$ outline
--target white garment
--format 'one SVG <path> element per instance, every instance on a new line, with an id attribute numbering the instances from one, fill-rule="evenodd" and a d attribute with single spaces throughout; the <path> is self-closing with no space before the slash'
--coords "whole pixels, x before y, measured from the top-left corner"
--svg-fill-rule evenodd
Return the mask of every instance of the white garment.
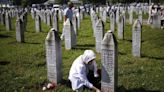
<path id="1" fill-rule="evenodd" d="M 73 91 L 74 90 L 76 90 L 80 88 L 85 85 L 86 86 L 90 88 L 94 87 L 93 86 L 93 84 L 88 81 L 87 76 L 87 70 L 89 67 L 85 64 L 88 64 L 88 62 L 96 58 L 94 53 L 92 53 L 94 52 L 90 50 L 86 50 L 83 55 L 80 55 L 73 63 L 70 70 L 68 79 L 71 81 Z M 92 61 L 92 64 L 89 66 L 91 66 L 95 69 L 93 69 L 95 77 L 98 77 L 95 75 L 99 75 L 97 73 L 97 66 L 95 61 Z"/>

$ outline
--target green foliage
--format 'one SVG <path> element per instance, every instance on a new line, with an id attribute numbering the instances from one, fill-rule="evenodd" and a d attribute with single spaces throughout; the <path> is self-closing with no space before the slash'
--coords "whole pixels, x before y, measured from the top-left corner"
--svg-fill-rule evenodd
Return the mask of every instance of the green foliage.
<path id="1" fill-rule="evenodd" d="M 42 23 L 43 32 L 39 33 L 35 33 L 35 23 L 29 13 L 28 17 L 27 30 L 25 33 L 25 43 L 20 43 L 16 42 L 15 33 L 15 17 L 12 21 L 12 31 L 6 31 L 4 26 L 0 24 L 0 71 L 0 92 L 41 92 L 42 88 L 44 84 L 48 83 L 47 76 L 46 60 L 45 49 L 45 39 L 47 34 L 50 29 L 51 28 L 44 23 Z M 136 58 L 131 55 L 132 42 L 131 41 L 132 36 L 131 32 L 132 28 L 132 25 L 126 24 L 125 29 L 125 40 L 118 40 L 118 87 L 121 88 L 119 92 L 126 92 L 122 90 L 126 90 L 128 92 L 140 92 L 157 91 L 164 92 L 163 84 L 164 86 L 163 80 L 164 76 L 163 72 L 164 66 L 163 68 L 164 62 L 164 51 L 163 53 L 164 45 L 164 34 L 163 30 L 159 29 L 153 29 L 147 25 L 143 25 L 142 36 L 142 58 Z M 62 54 L 63 70 L 63 74 L 64 80 L 67 80 L 68 75 L 70 67 L 74 59 L 83 53 L 85 49 L 91 49 L 95 51 L 95 39 L 93 36 L 93 32 L 91 24 L 90 17 L 86 16 L 84 20 L 82 20 L 81 27 L 78 31 L 78 38 L 77 47 L 71 50 L 65 50 L 64 46 L 64 42 L 62 42 Z M 66 86 L 66 84 L 59 84 L 56 89 L 51 92 L 72 92 L 72 89 Z M 100 54 L 96 53 L 97 58 L 96 59 L 99 68 L 101 68 L 101 59 Z M 109 30 L 109 18 L 105 26 L 105 31 Z M 63 22 L 60 20 L 60 33 L 62 30 L 62 26 Z M 87 89 L 83 92 L 93 92 Z M 117 31 L 115 31 L 115 34 L 117 38 Z"/>
<path id="2" fill-rule="evenodd" d="M 29 5 L 36 4 L 44 3 L 44 2 L 48 0 L 14 0 L 12 1 L 14 5 L 20 5 L 24 7 Z"/>

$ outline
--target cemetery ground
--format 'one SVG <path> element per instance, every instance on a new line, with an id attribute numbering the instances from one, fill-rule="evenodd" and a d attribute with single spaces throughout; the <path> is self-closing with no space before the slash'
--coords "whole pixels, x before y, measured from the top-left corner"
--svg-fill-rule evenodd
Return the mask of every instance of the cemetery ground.
<path id="1" fill-rule="evenodd" d="M 0 92 L 38 92 L 42 91 L 42 88 L 44 84 L 48 83 L 47 76 L 45 45 L 45 39 L 50 28 L 46 24 L 42 23 L 42 33 L 36 33 L 35 28 L 35 23 L 29 14 L 28 19 L 27 30 L 25 33 L 25 43 L 20 43 L 16 42 L 15 33 L 15 19 L 12 19 L 12 31 L 6 31 L 5 26 L 0 25 L 0 86 Z M 125 31 L 125 36 L 124 40 L 118 40 L 118 86 L 119 92 L 164 92 L 164 71 L 163 73 L 164 65 L 164 30 L 158 29 L 154 29 L 149 26 L 145 25 L 142 28 L 142 41 L 141 58 L 133 57 L 131 52 L 132 44 L 132 25 L 126 24 Z M 63 73 L 63 83 L 59 84 L 58 85 L 54 92 L 72 92 L 71 88 L 67 87 L 66 82 L 68 76 L 69 70 L 73 61 L 87 49 L 91 49 L 95 51 L 95 40 L 93 36 L 93 32 L 92 30 L 90 18 L 88 16 L 81 22 L 81 27 L 78 31 L 77 46 L 71 50 L 65 50 L 64 45 L 64 41 L 62 41 L 62 51 Z M 100 54 L 97 53 L 96 63 L 98 63 L 98 67 L 101 68 L 101 61 Z M 109 30 L 109 20 L 105 26 L 105 31 Z M 62 23 L 60 20 L 60 33 L 62 29 Z M 117 38 L 117 30 L 114 33 Z M 86 89 L 85 92 L 90 92 L 90 90 Z"/>

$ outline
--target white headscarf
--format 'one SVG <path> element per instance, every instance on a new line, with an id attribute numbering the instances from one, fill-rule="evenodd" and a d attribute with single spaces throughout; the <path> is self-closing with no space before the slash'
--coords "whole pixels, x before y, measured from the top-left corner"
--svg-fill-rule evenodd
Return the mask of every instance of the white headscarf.
<path id="1" fill-rule="evenodd" d="M 85 50 L 83 56 L 82 54 L 83 63 L 84 61 L 87 65 L 88 63 L 88 62 L 96 58 L 96 57 L 95 53 L 91 50 Z"/>

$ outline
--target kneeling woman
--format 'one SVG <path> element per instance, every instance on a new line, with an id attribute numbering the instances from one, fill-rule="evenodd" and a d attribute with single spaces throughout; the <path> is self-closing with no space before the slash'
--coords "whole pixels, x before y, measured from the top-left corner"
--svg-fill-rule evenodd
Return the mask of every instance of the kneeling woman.
<path id="1" fill-rule="evenodd" d="M 86 50 L 85 49 L 84 54 L 80 55 L 73 63 L 70 70 L 68 79 L 70 80 L 72 87 L 73 90 L 76 91 L 82 91 L 84 86 L 85 86 L 96 91 L 97 92 L 102 92 L 99 89 L 94 86 L 93 85 L 92 83 L 88 81 L 87 75 L 89 71 L 89 70 L 93 70 L 94 76 L 94 77 L 98 77 L 97 68 L 97 66 L 95 60 L 96 56 L 94 52 L 91 50 Z"/>

